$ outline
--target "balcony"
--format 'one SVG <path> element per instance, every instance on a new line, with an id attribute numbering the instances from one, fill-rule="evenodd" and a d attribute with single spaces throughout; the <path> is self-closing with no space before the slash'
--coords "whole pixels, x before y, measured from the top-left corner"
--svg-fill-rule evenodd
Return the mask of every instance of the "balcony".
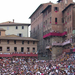
<path id="1" fill-rule="evenodd" d="M 71 44 L 72 41 L 70 40 L 68 40 L 64 42 L 63 41 L 62 46 L 68 45 L 66 44 Z"/>
<path id="2" fill-rule="evenodd" d="M 32 53 L 28 54 L 24 53 L 0 53 L 0 57 L 9 57 L 20 56 L 33 57 L 37 57 L 39 55 L 35 53 L 36 54 Z"/>
<path id="3" fill-rule="evenodd" d="M 62 36 L 67 35 L 67 32 L 59 33 L 55 32 L 51 32 L 43 36 L 43 38 L 46 38 L 50 36 Z"/>
<path id="4" fill-rule="evenodd" d="M 64 49 L 63 52 L 69 53 L 70 51 L 70 49 Z"/>
<path id="5" fill-rule="evenodd" d="M 52 46 L 62 46 L 62 43 L 52 43 Z"/>
<path id="6" fill-rule="evenodd" d="M 64 40 L 66 41 L 62 43 L 58 42 L 60 43 L 56 42 L 52 43 L 52 46 L 64 46 L 70 44 L 71 44 L 72 40 Z"/>

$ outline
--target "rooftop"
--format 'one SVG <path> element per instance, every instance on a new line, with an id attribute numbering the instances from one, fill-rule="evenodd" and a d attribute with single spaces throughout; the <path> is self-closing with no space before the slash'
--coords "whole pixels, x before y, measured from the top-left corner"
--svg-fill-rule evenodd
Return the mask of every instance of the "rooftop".
<path id="1" fill-rule="evenodd" d="M 8 21 L 6 22 L 0 23 L 0 26 L 9 26 L 10 25 L 12 26 L 19 25 L 17 26 L 22 25 L 26 25 L 30 26 L 30 24 L 26 23 L 19 23 Z"/>
<path id="2" fill-rule="evenodd" d="M 39 40 L 28 37 L 21 37 L 14 35 L 10 35 L 6 36 L 1 36 L 0 39 L 7 40 L 21 40 L 26 41 L 24 40 L 31 41 L 37 41 L 38 43 Z"/>

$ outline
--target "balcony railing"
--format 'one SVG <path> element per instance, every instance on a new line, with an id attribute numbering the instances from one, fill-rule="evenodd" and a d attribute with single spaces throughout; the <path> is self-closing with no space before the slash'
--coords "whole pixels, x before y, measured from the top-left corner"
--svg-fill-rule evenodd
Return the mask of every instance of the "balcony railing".
<path id="1" fill-rule="evenodd" d="M 52 46 L 64 46 L 68 44 L 71 44 L 72 41 L 70 40 L 66 40 L 66 41 L 62 43 L 58 43 L 56 42 L 52 43 Z"/>
<path id="2" fill-rule="evenodd" d="M 51 32 L 43 36 L 43 38 L 46 38 L 50 36 L 62 36 L 67 35 L 67 32 L 59 33 L 55 32 Z"/>
<path id="3" fill-rule="evenodd" d="M 62 43 L 52 43 L 52 46 L 62 46 Z"/>
<path id="4" fill-rule="evenodd" d="M 67 52 L 66 53 L 70 52 L 70 49 L 64 49 L 63 52 Z"/>
<path id="5" fill-rule="evenodd" d="M 36 53 L 27 53 L 29 54 L 25 53 L 0 53 L 0 57 L 11 57 L 16 56 L 20 56 L 33 57 L 37 57 L 39 55 Z"/>
<path id="6" fill-rule="evenodd" d="M 73 41 L 69 40 L 64 42 L 63 41 L 62 46 L 69 44 L 71 44 L 71 42 Z"/>

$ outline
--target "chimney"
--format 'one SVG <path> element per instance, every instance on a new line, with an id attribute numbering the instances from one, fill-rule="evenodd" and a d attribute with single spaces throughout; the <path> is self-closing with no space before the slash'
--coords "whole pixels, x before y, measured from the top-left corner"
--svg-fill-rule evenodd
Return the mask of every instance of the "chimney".
<path id="1" fill-rule="evenodd" d="M 14 24 L 14 20 L 13 18 L 13 22 Z"/>

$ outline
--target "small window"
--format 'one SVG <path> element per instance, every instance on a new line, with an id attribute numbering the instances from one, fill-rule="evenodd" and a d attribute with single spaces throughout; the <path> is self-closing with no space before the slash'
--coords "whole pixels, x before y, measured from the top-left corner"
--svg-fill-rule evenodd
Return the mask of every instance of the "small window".
<path id="1" fill-rule="evenodd" d="M 30 50 L 28 46 L 27 48 L 27 52 L 30 52 Z"/>
<path id="2" fill-rule="evenodd" d="M 19 33 L 19 37 L 22 37 L 22 35 L 23 34 Z"/>
<path id="3" fill-rule="evenodd" d="M 35 44 L 35 41 L 33 41 L 33 44 Z"/>
<path id="4" fill-rule="evenodd" d="M 33 48 L 33 52 L 35 52 L 35 48 Z"/>
<path id="5" fill-rule="evenodd" d="M 29 40 L 28 43 L 29 45 Z"/>
<path id="6" fill-rule="evenodd" d="M 7 30 L 9 30 L 9 27 L 7 27 Z"/>
<path id="7" fill-rule="evenodd" d="M 0 51 L 2 51 L 2 47 L 0 47 Z"/>
<path id="8" fill-rule="evenodd" d="M 9 40 L 7 40 L 7 44 L 9 44 Z"/>
<path id="9" fill-rule="evenodd" d="M 1 33 L 0 31 L 0 35 L 1 37 Z"/>
<path id="10" fill-rule="evenodd" d="M 16 26 L 16 29 L 18 29 L 18 26 Z"/>
<path id="11" fill-rule="evenodd" d="M 58 11 L 58 7 L 54 7 L 54 11 L 57 12 Z"/>
<path id="12" fill-rule="evenodd" d="M 24 41 L 22 41 L 22 44 L 24 44 Z"/>
<path id="13" fill-rule="evenodd" d="M 14 40 L 14 44 L 16 44 L 16 40 Z"/>
<path id="14" fill-rule="evenodd" d="M 22 26 L 22 29 L 24 29 L 24 26 Z"/>
<path id="15" fill-rule="evenodd" d="M 10 47 L 7 47 L 7 51 L 10 51 Z"/>

